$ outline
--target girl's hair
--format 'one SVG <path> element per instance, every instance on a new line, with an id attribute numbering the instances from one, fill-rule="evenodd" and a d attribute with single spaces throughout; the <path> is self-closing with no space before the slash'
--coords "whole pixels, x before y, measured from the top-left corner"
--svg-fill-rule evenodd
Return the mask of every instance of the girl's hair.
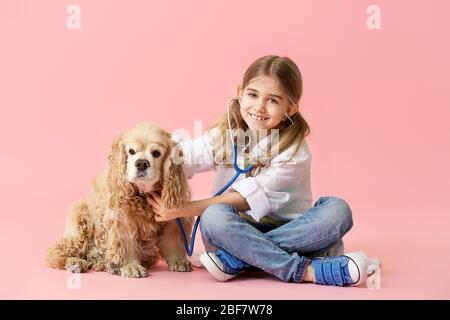
<path id="1" fill-rule="evenodd" d="M 267 76 L 275 78 L 281 86 L 291 103 L 299 104 L 303 90 L 302 77 L 299 68 L 290 58 L 273 55 L 268 55 L 258 59 L 249 66 L 244 75 L 242 83 L 242 91 L 254 79 L 258 77 Z M 306 121 L 298 111 L 291 117 L 293 124 L 289 120 L 281 122 L 275 129 L 279 130 L 278 144 L 273 146 L 269 145 L 267 157 L 257 160 L 251 173 L 252 174 L 259 168 L 269 163 L 275 150 L 280 154 L 293 145 L 296 144 L 295 150 L 287 162 L 289 162 L 297 153 L 303 140 L 310 132 L 310 127 Z M 222 163 L 232 167 L 228 159 L 232 159 L 232 145 L 226 143 L 228 124 L 228 119 L 226 111 L 215 123 L 208 128 L 209 131 L 214 128 L 218 128 L 220 133 L 213 141 L 213 152 L 216 164 Z M 240 129 L 246 131 L 248 127 L 241 115 L 240 110 L 240 104 L 238 98 L 231 101 L 230 108 L 231 126 L 233 130 Z"/>

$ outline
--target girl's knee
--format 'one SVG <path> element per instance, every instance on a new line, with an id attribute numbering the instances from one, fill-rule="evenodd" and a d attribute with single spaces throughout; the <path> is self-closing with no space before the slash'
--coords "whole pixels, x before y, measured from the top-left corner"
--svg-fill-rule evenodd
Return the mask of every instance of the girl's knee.
<path id="1" fill-rule="evenodd" d="M 213 204 L 207 207 L 201 216 L 200 221 L 200 227 L 203 232 L 210 232 L 214 233 L 219 232 L 224 229 L 227 224 L 227 220 L 230 212 L 232 208 L 230 205 L 224 204 Z"/>
<path id="2" fill-rule="evenodd" d="M 333 202 L 334 200 L 334 204 L 336 207 L 336 211 L 337 219 L 339 219 L 342 224 L 346 227 L 347 231 L 350 230 L 353 225 L 353 221 L 352 212 L 350 207 L 348 203 L 344 200 L 340 198 L 334 197 Z"/>
<path id="3" fill-rule="evenodd" d="M 333 218 L 335 222 L 343 226 L 346 231 L 350 230 L 353 225 L 353 221 L 352 212 L 350 207 L 348 203 L 344 200 L 340 198 L 336 197 L 322 197 L 321 199 L 323 203 L 331 208 L 333 208 L 332 213 L 333 211 Z"/>

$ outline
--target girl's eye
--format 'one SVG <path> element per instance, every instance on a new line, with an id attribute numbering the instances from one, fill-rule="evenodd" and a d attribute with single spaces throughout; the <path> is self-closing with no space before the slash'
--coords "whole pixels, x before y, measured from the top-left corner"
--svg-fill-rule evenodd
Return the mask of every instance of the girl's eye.
<path id="1" fill-rule="evenodd" d="M 134 155 L 136 153 L 134 149 L 129 149 L 129 153 L 130 155 Z"/>
<path id="2" fill-rule="evenodd" d="M 252 97 L 256 97 L 256 94 L 254 93 L 250 93 L 252 92 L 248 93 L 248 96 Z"/>
<path id="3" fill-rule="evenodd" d="M 278 104 L 278 101 L 276 99 L 272 99 L 271 97 L 270 101 L 271 103 Z"/>
<path id="4" fill-rule="evenodd" d="M 151 152 L 151 153 L 154 158 L 158 158 L 161 154 L 158 150 L 155 150 Z"/>

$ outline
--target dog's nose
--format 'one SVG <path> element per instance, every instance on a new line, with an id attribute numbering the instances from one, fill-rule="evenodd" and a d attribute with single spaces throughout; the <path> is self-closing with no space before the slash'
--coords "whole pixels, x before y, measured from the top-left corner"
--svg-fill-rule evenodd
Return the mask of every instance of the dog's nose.
<path id="1" fill-rule="evenodd" d="M 136 166 L 138 170 L 146 170 L 150 165 L 149 161 L 145 159 L 139 159 L 135 162 L 135 166 Z"/>

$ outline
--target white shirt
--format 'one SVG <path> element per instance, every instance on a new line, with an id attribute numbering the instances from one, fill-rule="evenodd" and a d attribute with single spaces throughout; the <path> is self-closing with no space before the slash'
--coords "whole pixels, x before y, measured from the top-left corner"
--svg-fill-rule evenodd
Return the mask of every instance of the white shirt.
<path id="1" fill-rule="evenodd" d="M 272 158 L 271 163 L 267 168 L 260 168 L 253 177 L 247 177 L 242 173 L 226 192 L 233 189 L 241 194 L 249 204 L 250 210 L 243 212 L 259 222 L 265 216 L 277 221 L 290 221 L 300 216 L 312 206 L 311 177 L 311 154 L 305 138 L 297 153 L 290 162 L 285 163 L 295 150 L 295 145 Z M 181 145 L 183 152 L 184 167 L 188 180 L 198 173 L 216 170 L 216 174 L 213 186 L 212 196 L 232 179 L 235 173 L 234 168 L 229 168 L 224 165 L 219 165 L 214 168 L 214 162 L 212 150 L 213 137 L 221 132 L 215 128 L 194 140 L 178 135 L 173 134 L 172 139 Z M 268 139 L 261 139 L 258 144 L 251 149 L 251 154 L 256 154 L 260 148 L 265 146 Z M 237 162 L 240 168 L 244 168 L 244 158 L 238 153 Z"/>

